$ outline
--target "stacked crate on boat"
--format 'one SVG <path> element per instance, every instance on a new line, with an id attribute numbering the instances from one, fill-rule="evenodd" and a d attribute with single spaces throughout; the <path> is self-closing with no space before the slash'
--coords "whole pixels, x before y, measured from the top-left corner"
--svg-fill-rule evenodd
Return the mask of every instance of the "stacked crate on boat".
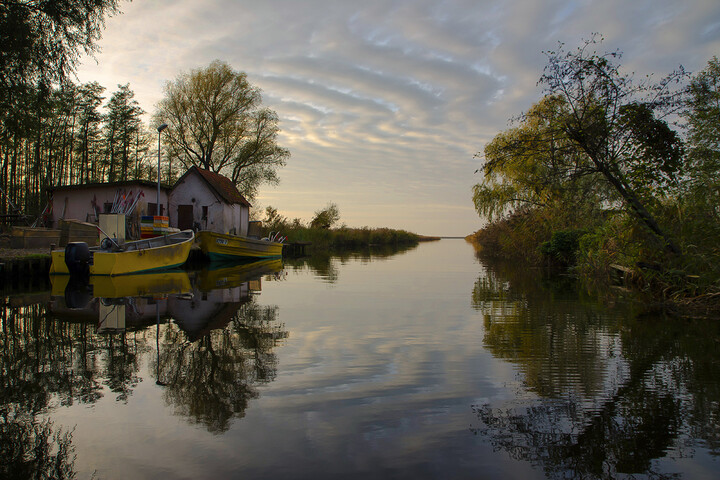
<path id="1" fill-rule="evenodd" d="M 165 216 L 141 216 L 141 238 L 150 238 L 168 234 L 177 230 L 169 228 L 169 217 Z"/>

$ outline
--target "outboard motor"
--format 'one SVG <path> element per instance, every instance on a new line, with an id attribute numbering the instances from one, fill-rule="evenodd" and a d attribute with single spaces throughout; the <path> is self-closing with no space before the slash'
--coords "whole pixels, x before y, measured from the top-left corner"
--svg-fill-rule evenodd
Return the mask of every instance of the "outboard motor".
<path id="1" fill-rule="evenodd" d="M 80 276 L 87 276 L 89 273 L 89 266 L 91 257 L 88 245 L 84 242 L 69 242 L 65 248 L 65 262 L 71 275 Z"/>

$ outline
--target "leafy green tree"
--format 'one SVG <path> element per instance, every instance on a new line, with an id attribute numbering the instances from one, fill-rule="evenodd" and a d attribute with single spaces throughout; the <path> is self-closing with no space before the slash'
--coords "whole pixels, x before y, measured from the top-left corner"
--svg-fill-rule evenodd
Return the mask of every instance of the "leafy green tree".
<path id="1" fill-rule="evenodd" d="M 662 118 L 677 111 L 680 105 L 682 92 L 675 88 L 686 76 L 682 67 L 655 84 L 649 79 L 636 83 L 632 77 L 621 73 L 619 65 L 614 62 L 622 56 L 618 51 L 600 54 L 591 49 L 603 40 L 595 35 L 575 51 L 566 52 L 561 44 L 557 52 L 547 52 L 548 62 L 540 81 L 548 94 L 561 96 L 567 104 L 569 112 L 558 126 L 559 131 L 566 135 L 584 154 L 585 168 L 601 174 L 620 196 L 633 214 L 657 236 L 661 238 L 669 251 L 679 255 L 681 249 L 660 225 L 647 206 L 661 192 L 672 185 L 676 176 L 683 173 L 683 148 L 681 140 Z"/>
<path id="2" fill-rule="evenodd" d="M 279 213 L 277 209 L 271 206 L 267 206 L 265 210 L 265 218 L 264 222 L 265 230 L 270 231 L 277 231 L 281 230 L 285 228 L 287 224 L 287 219 Z"/>
<path id="3" fill-rule="evenodd" d="M 118 12 L 118 0 L 56 0 L 52 1 L 2 0 L 0 4 L 0 110 L 4 110 L 10 105 L 12 92 L 20 91 L 29 86 L 41 84 L 49 85 L 62 83 L 77 66 L 81 50 L 90 54 L 97 50 L 96 42 L 100 39 L 105 16 Z"/>
<path id="4" fill-rule="evenodd" d="M 681 98 L 681 92 L 672 88 L 686 76 L 681 69 L 655 84 L 648 80 L 636 83 L 613 62 L 621 56 L 618 52 L 598 54 L 591 49 L 602 40 L 594 36 L 575 51 L 566 52 L 561 44 L 557 52 L 548 52 L 548 63 L 540 80 L 549 98 L 523 116 L 524 126 L 492 141 L 485 152 L 490 161 L 484 168 L 486 176 L 502 165 L 503 173 L 513 172 L 507 182 L 499 183 L 486 179 L 485 184 L 475 188 L 475 200 L 478 211 L 496 213 L 518 202 L 545 202 L 548 195 L 558 199 L 558 192 L 575 190 L 576 197 L 594 189 L 611 190 L 636 217 L 659 238 L 669 251 L 678 254 L 682 251 L 651 212 L 649 206 L 668 196 L 664 193 L 676 186 L 675 178 L 684 173 L 683 142 L 663 119 L 665 115 L 676 112 Z M 577 181 L 585 177 L 592 177 L 584 183 Z M 605 187 L 596 187 L 599 181 Z"/>
<path id="5" fill-rule="evenodd" d="M 695 75 L 688 86 L 685 107 L 682 114 L 687 126 L 687 154 L 688 164 L 687 173 L 680 178 L 682 189 L 672 212 L 679 220 L 674 222 L 677 237 L 682 238 L 687 247 L 688 252 L 694 259 L 693 270 L 699 272 L 715 270 L 708 280 L 715 284 L 720 273 L 720 263 L 718 259 L 717 239 L 720 235 L 720 144 L 720 61 L 714 56 L 708 63 L 707 67 Z"/>
<path id="6" fill-rule="evenodd" d="M 260 90 L 248 82 L 246 73 L 233 70 L 227 63 L 216 60 L 207 67 L 182 74 L 165 86 L 165 98 L 160 102 L 156 117 L 157 123 L 167 123 L 166 145 L 172 158 L 178 158 L 186 168 L 194 165 L 228 176 L 245 196 L 252 199 L 256 196 L 258 187 L 263 183 L 278 184 L 277 169 L 285 165 L 289 151 L 277 145 L 278 117 L 274 111 L 261 107 L 262 100 Z"/>
<path id="7" fill-rule="evenodd" d="M 720 187 L 720 181 L 717 174 L 720 169 L 720 60 L 714 56 L 708 63 L 707 67 L 693 78 L 688 88 L 688 93 L 684 115 L 688 125 L 689 158 L 691 162 L 693 186 L 701 188 L 704 194 L 711 194 L 717 198 Z"/>
<path id="8" fill-rule="evenodd" d="M 315 212 L 313 218 L 310 223 L 310 228 L 330 228 L 340 220 L 340 214 L 338 206 L 334 203 L 329 203 L 326 207 Z"/>
<path id="9" fill-rule="evenodd" d="M 132 167 L 133 161 L 133 149 L 135 141 L 141 130 L 141 116 L 144 112 L 134 98 L 134 92 L 129 88 L 129 84 L 118 85 L 119 90 L 112 94 L 107 106 L 108 111 L 106 116 L 105 129 L 106 165 L 109 180 L 113 181 L 119 178 L 128 178 L 128 174 Z"/>

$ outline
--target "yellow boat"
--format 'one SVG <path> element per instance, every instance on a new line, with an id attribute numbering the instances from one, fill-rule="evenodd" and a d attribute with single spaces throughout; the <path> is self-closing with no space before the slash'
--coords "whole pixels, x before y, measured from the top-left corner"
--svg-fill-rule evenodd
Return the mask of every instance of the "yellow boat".
<path id="1" fill-rule="evenodd" d="M 204 254 L 208 256 L 211 260 L 222 261 L 252 258 L 265 258 L 282 257 L 283 243 L 272 241 L 265 239 L 253 239 L 248 237 L 218 233 L 209 231 L 199 231 L 196 237 L 199 245 Z"/>
<path id="2" fill-rule="evenodd" d="M 168 269 L 180 266 L 186 262 L 195 237 L 192 230 L 186 230 L 178 233 L 130 242 L 120 245 L 106 238 L 99 247 L 88 247 L 84 242 L 75 242 L 68 244 L 64 250 L 55 250 L 51 253 L 52 261 L 49 274 L 66 274 L 73 273 L 95 275 L 124 275 Z"/>

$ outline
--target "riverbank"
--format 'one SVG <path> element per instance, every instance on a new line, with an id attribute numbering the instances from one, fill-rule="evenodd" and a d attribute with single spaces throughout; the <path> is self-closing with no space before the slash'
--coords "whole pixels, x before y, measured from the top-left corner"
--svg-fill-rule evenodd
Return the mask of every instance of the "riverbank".
<path id="1" fill-rule="evenodd" d="M 465 239 L 473 244 L 479 257 L 525 264 L 551 272 L 558 272 L 575 277 L 579 285 L 592 294 L 604 297 L 629 296 L 647 312 L 661 312 L 668 315 L 685 318 L 720 318 L 720 281 L 714 276 L 711 268 L 700 268 L 701 263 L 688 254 L 680 258 L 669 258 L 661 253 L 652 255 L 650 250 L 640 248 L 630 240 L 612 232 L 571 230 L 553 231 L 540 229 L 531 214 L 513 216 L 490 224 Z"/>

